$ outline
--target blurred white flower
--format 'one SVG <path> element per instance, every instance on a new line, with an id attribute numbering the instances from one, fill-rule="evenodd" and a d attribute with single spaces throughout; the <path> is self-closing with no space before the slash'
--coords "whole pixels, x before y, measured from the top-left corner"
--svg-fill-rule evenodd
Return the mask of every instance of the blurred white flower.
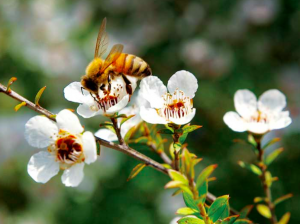
<path id="1" fill-rule="evenodd" d="M 85 118 L 89 118 L 98 115 L 103 115 L 108 116 L 113 114 L 119 111 L 125 107 L 128 103 L 130 99 L 130 95 L 126 92 L 126 84 L 124 80 L 121 76 L 116 76 L 111 82 L 111 91 L 103 91 L 99 89 L 99 97 L 98 99 L 89 92 L 83 88 L 80 82 L 73 82 L 68 85 L 64 90 L 64 95 L 66 99 L 73 102 L 80 103 L 77 109 L 78 114 Z M 131 85 L 133 92 L 136 87 L 136 78 L 127 76 L 127 78 L 131 81 Z"/>
<path id="2" fill-rule="evenodd" d="M 136 126 L 143 121 L 140 115 L 140 107 L 149 105 L 148 101 L 145 100 L 141 94 L 140 90 L 137 95 L 131 101 L 132 104 L 119 111 L 119 114 L 125 114 L 126 116 L 135 115 L 135 116 L 131 118 L 124 123 L 122 124 L 121 131 L 121 136 L 124 138 L 126 134 L 131 128 Z M 94 135 L 98 137 L 108 141 L 117 141 L 118 139 L 116 134 L 112 131 L 108 129 L 99 129 Z M 118 118 L 119 119 L 117 119 L 119 127 L 123 118 Z"/>
<path id="3" fill-rule="evenodd" d="M 169 94 L 166 87 L 158 77 L 154 76 L 144 78 L 141 82 L 140 86 L 140 90 L 142 95 L 145 99 L 149 101 L 150 105 L 141 107 L 140 114 L 143 120 L 149 123 L 156 124 L 161 124 L 174 123 L 179 125 L 189 123 L 195 115 L 196 111 L 193 107 L 193 98 L 198 87 L 197 80 L 194 75 L 189 72 L 183 70 L 177 72 L 169 79 L 168 86 Z"/>
<path id="4" fill-rule="evenodd" d="M 282 111 L 286 106 L 286 99 L 283 93 L 275 89 L 273 89 L 265 92 L 260 96 L 258 102 L 255 95 L 251 91 L 247 90 L 239 90 L 235 93 L 234 100 L 235 108 L 238 113 L 234 112 L 227 112 L 224 117 L 224 121 L 233 131 L 242 132 L 247 131 L 258 134 L 263 134 L 274 129 L 280 129 L 288 126 L 292 121 L 289 115 L 289 111 Z"/>
<path id="5" fill-rule="evenodd" d="M 95 162 L 97 157 L 95 138 L 91 132 L 86 132 L 82 133 L 84 130 L 79 121 L 78 117 L 69 110 L 63 110 L 57 114 L 56 118 L 57 124 L 44 116 L 35 116 L 28 121 L 25 126 L 25 137 L 29 144 L 34 147 L 41 148 L 48 147 L 48 152 L 42 151 L 35 154 L 31 157 L 28 166 L 28 173 L 36 182 L 43 183 L 47 182 L 61 170 L 64 170 L 61 180 L 66 186 L 75 187 L 79 185 L 84 176 L 83 170 L 84 166 L 84 162 L 88 164 Z"/>
<path id="6" fill-rule="evenodd" d="M 182 219 L 180 218 L 182 217 L 175 217 L 175 218 L 171 220 L 170 224 L 178 224 L 178 220 Z"/>

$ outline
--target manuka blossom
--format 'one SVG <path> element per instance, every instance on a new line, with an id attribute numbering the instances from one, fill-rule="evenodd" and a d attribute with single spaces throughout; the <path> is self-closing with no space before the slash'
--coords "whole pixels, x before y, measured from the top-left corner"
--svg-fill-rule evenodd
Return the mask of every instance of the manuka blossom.
<path id="1" fill-rule="evenodd" d="M 167 88 L 158 77 L 154 76 L 147 77 L 142 80 L 140 86 L 140 90 L 142 95 L 145 99 L 149 101 L 149 106 L 145 106 L 141 107 L 140 114 L 143 120 L 149 123 L 156 124 L 161 124 L 174 123 L 180 125 L 190 122 L 195 115 L 196 110 L 193 106 L 193 98 L 197 90 L 198 86 L 197 80 L 194 75 L 189 72 L 185 71 L 178 71 L 169 79 Z M 169 93 L 167 90 L 168 87 Z"/>
<path id="2" fill-rule="evenodd" d="M 140 90 L 137 95 L 133 96 L 130 103 L 131 105 L 124 108 L 118 113 L 120 114 L 124 114 L 128 116 L 132 115 L 136 115 L 135 116 L 126 121 L 121 127 L 121 136 L 124 138 L 127 132 L 132 128 L 136 126 L 143 121 L 139 114 L 141 105 L 142 106 L 147 106 L 149 103 L 145 100 L 141 94 Z M 99 129 L 94 135 L 98 137 L 108 141 L 117 141 L 118 139 L 116 133 L 108 129 Z M 118 124 L 119 126 L 123 118 L 118 118 Z"/>
<path id="3" fill-rule="evenodd" d="M 25 137 L 29 144 L 34 147 L 41 148 L 49 147 L 47 151 L 40 151 L 32 156 L 28 164 L 28 173 L 36 182 L 43 183 L 47 182 L 61 170 L 64 170 L 63 174 L 61 178 L 63 183 L 67 186 L 74 187 L 78 186 L 84 177 L 83 169 L 85 163 L 89 164 L 95 162 L 97 158 L 97 155 L 95 139 L 91 132 L 83 132 L 84 130 L 75 114 L 68 110 L 63 110 L 56 115 L 56 123 L 43 116 L 35 116 L 28 121 L 25 126 Z"/>
<path id="4" fill-rule="evenodd" d="M 247 90 L 239 90 L 235 93 L 234 100 L 235 108 L 238 113 L 234 112 L 227 112 L 224 117 L 224 122 L 234 131 L 241 132 L 248 131 L 252 133 L 259 134 L 263 134 L 274 129 L 280 129 L 288 126 L 292 121 L 289 115 L 289 111 L 282 111 L 286 106 L 286 99 L 283 93 L 275 89 L 264 92 L 257 101 L 256 97 L 251 91 Z"/>
<path id="5" fill-rule="evenodd" d="M 99 97 L 93 95 L 88 91 L 84 89 L 80 82 L 73 82 L 68 85 L 64 90 L 64 95 L 66 99 L 73 102 L 80 103 L 77 109 L 77 113 L 83 117 L 88 118 L 92 117 L 96 115 L 108 115 L 108 116 L 117 112 L 124 108 L 128 103 L 130 99 L 130 95 L 126 92 L 126 84 L 124 80 L 121 76 L 117 76 L 111 80 L 111 89 L 112 90 L 108 91 L 108 84 L 106 82 L 104 91 L 99 88 L 98 93 Z M 127 79 L 131 81 L 132 92 L 135 90 L 136 86 L 137 79 L 135 77 L 131 77 L 127 76 Z"/>

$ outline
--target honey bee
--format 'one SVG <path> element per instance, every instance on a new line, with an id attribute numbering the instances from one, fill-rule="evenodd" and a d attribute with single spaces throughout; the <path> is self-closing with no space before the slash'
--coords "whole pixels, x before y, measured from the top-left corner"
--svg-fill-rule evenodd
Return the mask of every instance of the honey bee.
<path id="1" fill-rule="evenodd" d="M 81 83 L 84 89 L 90 92 L 90 94 L 95 96 L 94 99 L 99 102 L 100 99 L 98 93 L 99 89 L 103 91 L 107 95 L 111 90 L 111 80 L 116 76 L 121 76 L 126 84 L 126 90 L 130 97 L 132 95 L 133 91 L 130 80 L 125 76 L 130 76 L 135 77 L 139 79 L 152 75 L 152 72 L 148 64 L 142 59 L 134 55 L 122 53 L 123 49 L 123 45 L 119 44 L 114 45 L 105 60 L 101 58 L 107 49 L 109 40 L 106 31 L 106 18 L 104 18 L 101 25 L 98 35 L 95 50 L 94 58 L 92 62 L 88 65 L 86 69 L 86 73 L 81 79 Z M 106 84 L 108 85 L 106 89 Z"/>

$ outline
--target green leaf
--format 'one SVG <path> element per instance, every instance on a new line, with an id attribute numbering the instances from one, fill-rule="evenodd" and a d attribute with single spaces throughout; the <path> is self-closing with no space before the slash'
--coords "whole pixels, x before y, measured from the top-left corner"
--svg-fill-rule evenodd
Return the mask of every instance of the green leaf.
<path id="1" fill-rule="evenodd" d="M 270 146 L 280 141 L 280 138 L 275 138 L 271 140 L 262 147 L 263 151 L 264 150 Z"/>
<path id="2" fill-rule="evenodd" d="M 272 217 L 270 209 L 265 205 L 263 204 L 258 204 L 256 207 L 258 212 L 263 216 L 266 218 L 270 219 Z"/>
<path id="3" fill-rule="evenodd" d="M 199 213 L 199 211 L 188 207 L 183 207 L 185 208 L 181 208 L 176 211 L 176 214 L 183 215 L 193 215 L 195 213 Z"/>
<path id="4" fill-rule="evenodd" d="M 173 131 L 169 129 L 162 129 L 160 130 L 156 133 L 165 134 L 174 134 L 174 131 Z"/>
<path id="5" fill-rule="evenodd" d="M 178 222 L 180 224 L 205 224 L 204 221 L 196 217 L 185 217 L 181 218 Z"/>
<path id="6" fill-rule="evenodd" d="M 283 148 L 280 148 L 273 151 L 273 152 L 268 155 L 265 159 L 265 163 L 266 165 L 270 165 L 284 150 Z"/>
<path id="7" fill-rule="evenodd" d="M 137 143 L 144 144 L 148 143 L 149 139 L 147 137 L 143 136 L 140 137 L 134 140 L 134 143 Z"/>
<path id="8" fill-rule="evenodd" d="M 238 219 L 236 218 L 239 218 L 239 215 L 235 215 L 233 216 L 228 217 L 224 219 L 223 219 L 221 223 L 224 224 L 231 224 L 236 223 L 234 222 Z"/>
<path id="9" fill-rule="evenodd" d="M 255 197 L 254 199 L 254 203 L 258 203 L 261 202 L 266 201 L 264 198 L 260 197 Z"/>
<path id="10" fill-rule="evenodd" d="M 290 193 L 290 194 L 285 195 L 278 198 L 274 201 L 274 205 L 277 205 L 282 202 L 294 196 L 293 195 L 293 194 Z"/>
<path id="11" fill-rule="evenodd" d="M 185 144 L 184 143 L 188 135 L 188 133 L 186 133 L 182 134 L 179 138 L 180 139 L 178 139 L 181 144 Z"/>
<path id="12" fill-rule="evenodd" d="M 26 106 L 26 102 L 21 102 L 21 103 L 15 106 L 14 109 L 16 113 L 21 107 Z"/>
<path id="13" fill-rule="evenodd" d="M 205 203 L 206 197 L 208 190 L 208 182 L 209 181 L 205 180 L 202 185 L 198 188 L 199 196 L 199 200 L 200 198 L 199 203 L 200 201 L 203 205 Z"/>
<path id="14" fill-rule="evenodd" d="M 238 220 L 233 223 L 236 224 L 252 224 L 253 222 L 249 220 L 245 219 L 238 219 Z"/>
<path id="15" fill-rule="evenodd" d="M 171 181 L 169 182 L 165 185 L 165 189 L 172 188 L 182 187 L 181 186 L 183 183 L 180 181 L 176 180 L 175 181 Z"/>
<path id="16" fill-rule="evenodd" d="M 198 189 L 206 180 L 216 168 L 217 166 L 217 164 L 213 164 L 215 165 L 211 165 L 205 168 L 200 174 L 197 179 L 196 184 L 196 188 Z"/>
<path id="17" fill-rule="evenodd" d="M 244 207 L 241 211 L 239 215 L 241 215 L 238 217 L 242 219 L 247 217 L 251 211 L 253 209 L 254 205 L 248 205 Z"/>
<path id="18" fill-rule="evenodd" d="M 174 143 L 173 146 L 175 151 L 178 152 L 181 150 L 182 146 L 182 144 L 178 142 L 176 143 Z"/>
<path id="19" fill-rule="evenodd" d="M 181 185 L 180 187 L 184 194 L 185 193 L 186 193 L 192 197 L 193 197 L 193 194 L 189 187 L 185 185 Z"/>
<path id="20" fill-rule="evenodd" d="M 278 223 L 279 224 L 287 224 L 289 222 L 291 214 L 292 213 L 288 212 L 284 214 Z"/>
<path id="21" fill-rule="evenodd" d="M 172 195 L 173 196 L 175 196 L 183 192 L 181 191 L 183 190 L 179 189 L 175 191 Z"/>
<path id="22" fill-rule="evenodd" d="M 265 176 L 266 181 L 266 185 L 270 188 L 272 184 L 273 180 L 271 173 L 268 171 L 266 171 Z"/>
<path id="23" fill-rule="evenodd" d="M 134 167 L 129 176 L 127 179 L 127 181 L 131 180 L 132 179 L 143 170 L 146 166 L 146 164 L 141 163 Z"/>
<path id="24" fill-rule="evenodd" d="M 229 198 L 229 195 L 225 195 L 220 197 L 219 197 L 213 202 L 208 210 L 208 215 L 213 222 L 216 222 L 221 216 L 226 208 L 229 204 L 228 202 Z"/>
<path id="25" fill-rule="evenodd" d="M 184 175 L 177 171 L 173 170 L 169 170 L 168 173 L 169 171 L 169 175 L 173 180 L 182 182 L 182 183 L 187 185 L 189 184 L 188 180 Z"/>
<path id="26" fill-rule="evenodd" d="M 240 166 L 249 170 L 255 174 L 257 175 L 261 175 L 262 173 L 261 169 L 255 165 L 253 164 L 249 164 L 242 161 L 239 161 L 238 163 Z"/>
<path id="27" fill-rule="evenodd" d="M 41 88 L 36 95 L 35 99 L 35 103 L 38 107 L 39 105 L 39 101 L 43 93 L 46 88 L 46 86 L 45 86 Z"/>
<path id="28" fill-rule="evenodd" d="M 186 125 L 181 129 L 183 129 L 183 133 L 189 133 L 198 129 L 202 127 L 203 126 L 195 125 Z"/>
<path id="29" fill-rule="evenodd" d="M 183 198 L 186 205 L 188 207 L 196 210 L 199 211 L 198 205 L 197 204 L 191 195 L 187 193 L 183 192 Z"/>
<path id="30" fill-rule="evenodd" d="M 135 126 L 131 128 L 130 128 L 126 134 L 124 138 L 124 141 L 126 142 L 130 141 L 129 140 L 132 136 L 136 129 L 136 126 Z"/>
<path id="31" fill-rule="evenodd" d="M 256 148 L 257 146 L 256 140 L 255 139 L 252 134 L 249 134 L 248 137 L 248 142 Z"/>
<path id="32" fill-rule="evenodd" d="M 136 115 L 131 115 L 127 117 L 122 119 L 121 124 L 120 122 L 120 127 L 127 121 L 135 116 Z M 119 116 L 120 116 L 120 115 L 119 114 Z"/>
<path id="33" fill-rule="evenodd" d="M 220 217 L 219 218 L 219 219 L 223 219 L 229 216 L 230 214 L 230 207 L 228 202 L 227 205 L 224 210 Z"/>
<path id="34" fill-rule="evenodd" d="M 10 78 L 9 82 L 8 80 L 7 88 L 6 92 L 10 93 L 11 91 L 10 87 L 16 80 L 17 82 L 17 78 L 15 77 L 11 77 L 13 78 Z"/>

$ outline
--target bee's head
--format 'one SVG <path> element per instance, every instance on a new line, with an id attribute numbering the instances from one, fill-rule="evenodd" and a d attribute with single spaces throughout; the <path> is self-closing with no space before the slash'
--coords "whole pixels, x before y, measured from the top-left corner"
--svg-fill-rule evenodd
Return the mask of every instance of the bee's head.
<path id="1" fill-rule="evenodd" d="M 84 88 L 85 89 L 97 95 L 98 94 L 98 90 L 99 88 L 96 82 L 90 77 L 86 75 L 84 76 L 83 76 L 81 80 L 81 84 Z"/>

